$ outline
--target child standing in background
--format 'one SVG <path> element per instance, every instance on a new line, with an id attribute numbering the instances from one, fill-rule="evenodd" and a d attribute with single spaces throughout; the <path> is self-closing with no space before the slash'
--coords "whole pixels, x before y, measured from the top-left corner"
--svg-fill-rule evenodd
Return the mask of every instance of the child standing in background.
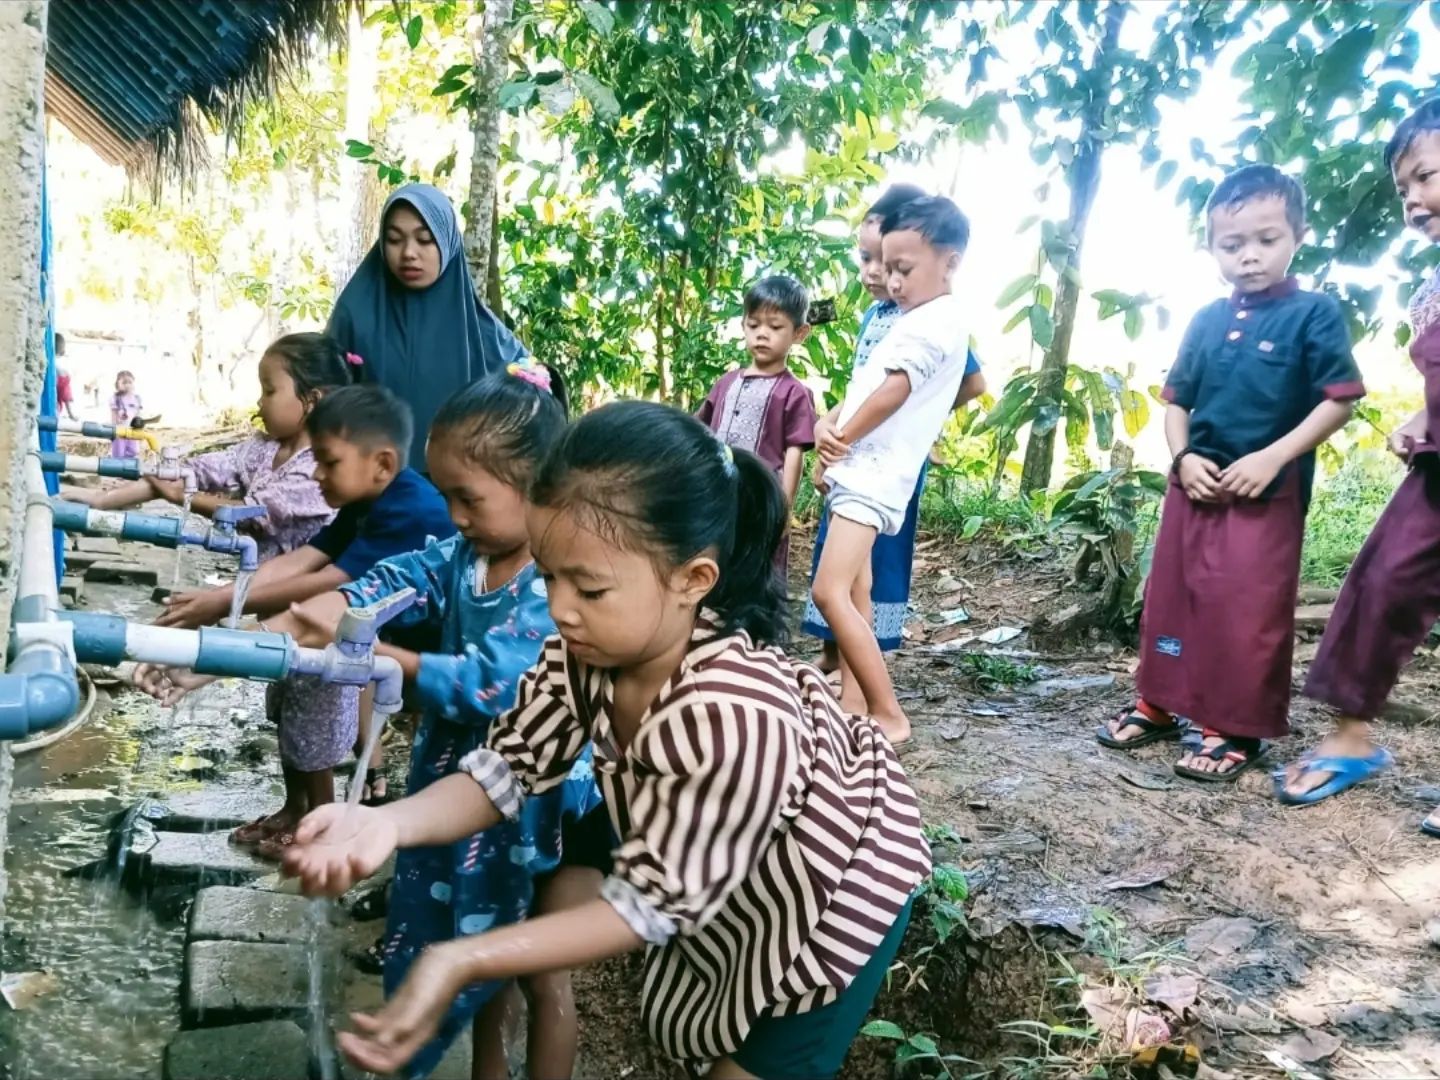
<path id="1" fill-rule="evenodd" d="M 115 391 L 110 400 L 110 414 L 111 424 L 117 427 L 128 427 L 141 416 L 143 407 L 142 400 L 135 390 L 135 377 L 129 370 L 121 370 L 116 376 Z M 139 443 L 135 439 L 117 438 L 112 441 L 111 456 L 118 458 L 136 458 L 139 454 Z"/>
<path id="2" fill-rule="evenodd" d="M 1234 294 L 1203 309 L 1189 325 L 1165 387 L 1165 431 L 1174 462 L 1143 606 L 1136 704 L 1098 728 L 1101 745 L 1124 750 L 1183 735 L 1185 717 L 1198 724 L 1200 737 L 1175 764 L 1176 774 L 1201 781 L 1232 782 L 1267 753 L 1266 741 L 1287 734 L 1296 601 L 1304 526 L 1313 478 L 1315 449 L 1345 424 L 1364 391 L 1342 312 L 1333 298 L 1301 290 L 1288 270 L 1305 230 L 1305 197 L 1299 183 L 1266 164 L 1233 171 L 1217 185 L 1206 208 L 1209 246 Z"/>
<path id="3" fill-rule="evenodd" d="M 407 587 L 417 590 L 417 604 L 397 616 L 391 626 L 438 630 L 438 653 L 420 655 L 383 645 L 379 651 L 398 659 L 425 710 L 415 738 L 406 794 L 414 795 L 458 770 L 461 759 L 483 745 L 491 722 L 515 704 L 517 688 L 556 629 L 547 609 L 546 587 L 533 562 L 526 525 L 526 491 L 541 461 L 565 429 L 566 417 L 559 377 L 526 359 L 468 386 L 442 405 L 432 425 L 427 448 L 428 473 L 445 498 L 459 535 L 429 544 L 424 550 L 386 559 L 365 576 L 269 622 L 270 628 L 308 636 L 306 622 L 319 628 L 314 644 L 328 642 L 347 606 L 366 606 Z M 552 910 L 563 830 L 600 804 L 587 749 L 561 787 L 527 800 L 518 819 L 454 844 L 407 849 L 398 854 L 386 930 L 379 947 L 387 995 L 396 993 L 418 956 L 430 945 L 518 922 L 536 911 Z M 510 985 L 489 980 L 467 987 L 451 1007 L 436 1038 L 411 1062 L 407 1075 L 423 1075 L 437 1063 L 451 1040 L 474 1018 L 474 1076 L 488 1078 L 508 1075 L 503 1022 L 513 1003 Z M 568 970 L 534 975 L 520 982 L 529 1006 L 528 1075 L 565 1078 L 573 1071 L 578 1032 Z"/>
<path id="4" fill-rule="evenodd" d="M 809 298 L 806 289 L 793 278 L 777 275 L 763 278 L 749 289 L 744 298 L 744 334 L 751 365 L 721 377 L 696 414 L 724 444 L 754 453 L 777 474 L 788 510 L 792 508 L 799 484 L 805 451 L 813 446 L 816 414 L 811 393 L 787 367 L 788 352 L 809 337 Z M 775 552 L 775 564 L 782 583 L 787 580 L 789 540 L 788 527 Z"/>
<path id="5" fill-rule="evenodd" d="M 900 648 L 908 607 L 921 496 L 929 463 L 922 466 L 900 530 L 895 535 L 877 535 L 871 557 L 871 590 L 872 626 L 882 653 Z M 881 249 L 881 225 L 885 217 L 906 204 L 927 195 L 920 187 L 899 183 L 887 189 L 866 212 L 857 236 L 858 258 L 862 284 L 874 301 L 862 317 L 851 371 L 862 368 L 902 315 L 901 308 L 891 297 Z M 841 665 L 832 632 L 811 596 L 806 606 L 802 630 L 825 643 L 818 667 L 829 673 Z M 973 351 L 967 350 L 965 376 L 953 407 L 958 409 L 985 393 L 985 380 Z M 823 517 L 812 557 L 811 580 L 819 566 L 828 530 L 828 520 Z"/>
<path id="6" fill-rule="evenodd" d="M 66 354 L 66 342 L 63 334 L 58 332 L 54 336 L 54 343 L 56 362 L 56 392 L 57 410 L 62 411 L 69 420 L 77 420 L 73 409 L 74 395 L 72 378 L 68 370 L 59 366 Z"/>
<path id="7" fill-rule="evenodd" d="M 291 551 L 307 542 L 335 515 L 314 479 L 315 461 L 305 420 L 326 392 L 349 385 L 360 378 L 360 357 L 344 354 L 336 341 L 319 333 L 296 333 L 275 340 L 260 358 L 258 378 L 262 392 L 257 406 L 264 432 L 231 447 L 186 459 L 195 474 L 199 493 L 192 498 L 191 511 L 209 517 L 223 505 L 263 506 L 267 516 L 245 523 L 258 540 L 262 560 Z M 148 477 L 101 491 L 80 488 L 64 496 L 99 510 L 117 510 L 139 505 L 158 497 L 180 506 L 184 500 L 183 483 Z"/>
<path id="8" fill-rule="evenodd" d="M 1277 796 L 1284 803 L 1309 804 L 1328 798 L 1380 773 L 1392 763 L 1389 752 L 1372 744 L 1370 727 L 1421 641 L 1440 617 L 1440 419 L 1440 276 L 1432 274 L 1411 299 L 1409 317 L 1413 332 L 1409 355 L 1424 379 L 1424 408 L 1390 436 L 1389 449 L 1409 465 L 1409 470 L 1350 568 L 1304 687 L 1304 694 L 1339 711 L 1337 727 L 1318 747 L 1276 777 Z M 1440 243 L 1440 97 L 1424 103 L 1400 124 L 1385 150 L 1385 163 L 1396 183 L 1406 223 L 1432 243 Z M 1422 822 L 1422 832 L 1440 837 L 1439 808 Z"/>
<path id="9" fill-rule="evenodd" d="M 693 1066 L 713 1063 L 712 1077 L 834 1077 L 900 946 L 917 889 L 930 867 L 916 799 L 891 746 L 871 720 L 844 715 L 819 673 L 775 647 L 784 636 L 785 600 L 773 577 L 772 555 L 784 526 L 785 506 L 771 469 L 748 452 L 721 445 L 699 422 L 667 406 L 628 400 L 603 406 L 574 423 L 550 453 L 531 488 L 526 528 L 558 631 L 521 684 L 515 707 L 492 720 L 485 745 L 421 793 L 381 809 L 330 806 L 307 818 L 285 866 L 309 892 L 336 895 L 379 868 L 394 849 L 446 844 L 523 815 L 527 801 L 562 786 L 591 742 L 602 799 L 597 834 L 564 846 L 561 862 L 608 866 L 604 883 L 560 909 L 520 924 L 430 946 L 377 1016 L 355 1015 L 355 1030 L 337 1037 L 347 1057 L 363 1069 L 389 1074 L 427 1042 L 461 988 L 470 983 L 575 967 L 644 948 L 644 983 L 638 1018 L 668 1054 Z"/>
<path id="10" fill-rule="evenodd" d="M 963 304 L 950 291 L 969 237 L 969 222 L 951 200 L 939 196 L 913 200 L 888 215 L 880 227 L 890 295 L 904 313 L 865 366 L 857 369 L 841 405 L 817 425 L 817 488 L 827 491 L 828 535 L 811 594 L 834 634 L 842 661 L 842 708 L 870 714 L 894 743 L 910 736 L 909 721 L 900 706 L 873 630 L 870 605 L 872 549 L 877 536 L 899 533 L 920 472 L 953 407 L 965 377 L 969 335 Z"/>

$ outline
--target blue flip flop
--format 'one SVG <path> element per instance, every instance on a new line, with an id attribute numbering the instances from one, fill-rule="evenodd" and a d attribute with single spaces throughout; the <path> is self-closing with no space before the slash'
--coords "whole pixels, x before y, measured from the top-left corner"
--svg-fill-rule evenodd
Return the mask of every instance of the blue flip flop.
<path id="1" fill-rule="evenodd" d="M 1299 796 L 1290 794 L 1285 787 L 1285 772 L 1283 768 L 1276 770 L 1273 776 L 1277 800 L 1286 805 L 1305 806 L 1315 804 L 1374 778 L 1390 768 L 1394 757 L 1384 748 L 1377 748 L 1374 753 L 1365 758 L 1328 756 L 1301 758 L 1302 772 L 1320 771 L 1332 773 L 1332 777 L 1319 787 Z"/>

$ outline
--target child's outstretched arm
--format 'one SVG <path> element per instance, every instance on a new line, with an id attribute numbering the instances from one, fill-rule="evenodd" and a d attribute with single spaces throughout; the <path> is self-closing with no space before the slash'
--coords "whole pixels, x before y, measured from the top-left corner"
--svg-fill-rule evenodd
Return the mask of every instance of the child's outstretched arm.
<path id="1" fill-rule="evenodd" d="M 331 563 L 330 557 L 308 544 L 262 564 L 252 581 L 244 612 L 266 616 L 285 611 L 291 604 L 335 589 L 349 581 L 349 577 Z M 233 594 L 233 585 L 207 590 L 190 590 L 173 595 L 167 601 L 167 608 L 155 625 L 195 628 L 213 623 L 228 614 Z"/>
<path id="2" fill-rule="evenodd" d="M 375 1014 L 351 1014 L 356 1030 L 338 1035 L 337 1042 L 343 1053 L 357 1066 L 373 1073 L 396 1073 L 431 1038 L 449 1006 L 464 987 L 473 981 L 509 979 L 535 973 L 571 969 L 637 949 L 644 943 L 609 902 L 597 898 L 569 910 L 546 915 L 481 934 L 463 936 L 428 948 L 411 968 L 399 991 Z"/>
<path id="3" fill-rule="evenodd" d="M 340 896 L 358 881 L 375 873 L 397 848 L 447 844 L 488 829 L 502 818 L 483 788 L 469 774 L 458 773 L 435 782 L 417 794 L 380 808 L 333 803 L 308 813 L 297 830 L 294 845 L 288 849 L 284 861 L 285 874 L 299 878 L 306 895 Z"/>

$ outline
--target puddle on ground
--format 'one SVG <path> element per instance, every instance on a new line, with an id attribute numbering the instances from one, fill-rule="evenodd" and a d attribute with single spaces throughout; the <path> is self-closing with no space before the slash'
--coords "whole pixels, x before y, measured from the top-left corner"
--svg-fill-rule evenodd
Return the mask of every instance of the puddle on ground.
<path id="1" fill-rule="evenodd" d="M 149 1080 L 160 1077 L 164 1048 L 179 1027 L 185 919 L 190 892 L 157 894 L 146 900 L 118 889 L 112 882 L 64 874 L 106 856 L 116 816 L 142 798 L 199 788 L 187 761 L 199 757 L 227 766 L 220 786 L 269 787 L 279 770 L 273 756 L 235 772 L 241 746 L 266 730 L 259 684 L 217 683 L 171 711 L 126 688 L 113 688 L 114 700 L 101 695 L 91 720 L 73 735 L 52 746 L 15 759 L 14 790 L 5 855 L 9 879 L 0 949 L 0 971 L 47 970 L 58 979 L 58 988 L 21 1012 L 0 1007 L 0 1080 Z M 81 801 L 66 801 L 64 790 L 74 791 Z"/>

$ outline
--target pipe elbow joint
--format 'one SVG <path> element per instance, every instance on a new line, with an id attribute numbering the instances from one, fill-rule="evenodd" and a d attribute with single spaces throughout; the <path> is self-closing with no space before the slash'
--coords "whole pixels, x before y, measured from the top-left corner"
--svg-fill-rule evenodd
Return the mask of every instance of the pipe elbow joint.
<path id="1" fill-rule="evenodd" d="M 36 646 L 27 652 L 26 659 L 37 657 L 39 670 L 23 670 L 29 666 L 18 661 L 16 666 L 22 668 L 0 675 L 0 739 L 9 740 L 24 738 L 33 733 L 57 727 L 73 717 L 80 705 L 80 692 L 74 668 L 58 647 Z M 45 656 L 37 656 L 43 649 Z"/>
<path id="2" fill-rule="evenodd" d="M 254 572 L 258 570 L 259 563 L 258 550 L 258 541 L 254 536 L 237 534 L 235 540 L 240 556 L 239 571 L 244 572 Z"/>
<path id="3" fill-rule="evenodd" d="M 371 680 L 375 683 L 376 689 L 373 706 L 375 711 L 384 715 L 393 715 L 401 710 L 404 676 L 398 662 L 391 656 L 376 656 L 373 660 L 373 666 Z"/>

